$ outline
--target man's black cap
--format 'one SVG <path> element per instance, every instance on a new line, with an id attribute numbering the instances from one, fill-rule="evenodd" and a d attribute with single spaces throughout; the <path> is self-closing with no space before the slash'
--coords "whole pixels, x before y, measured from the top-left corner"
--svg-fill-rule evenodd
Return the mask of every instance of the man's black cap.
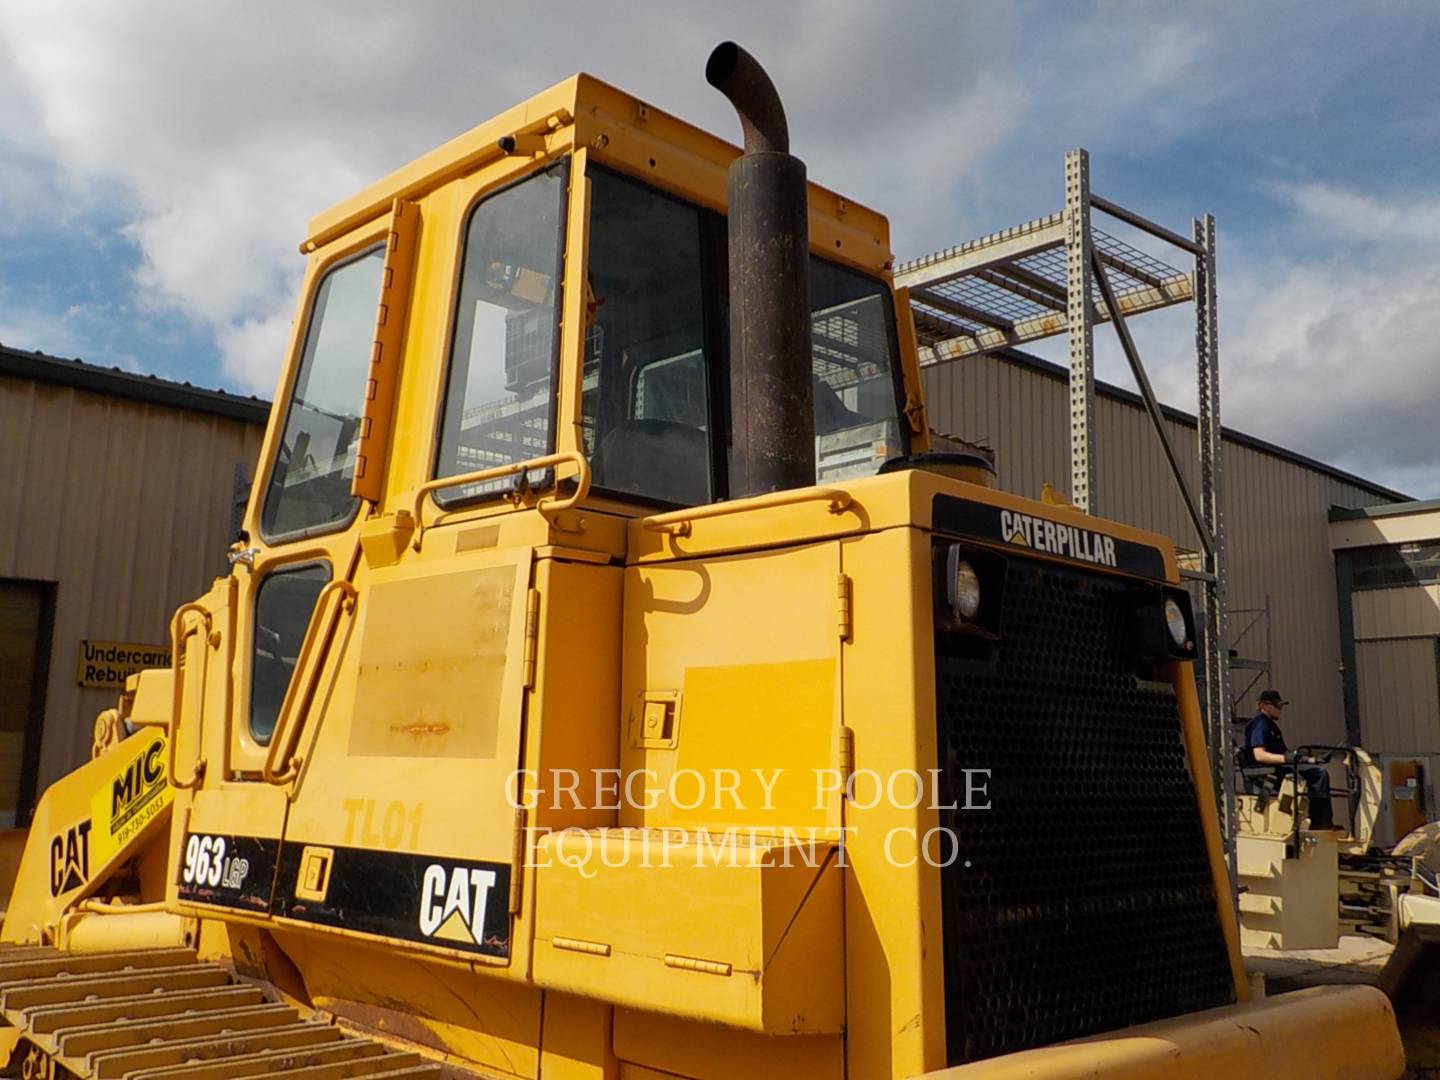
<path id="1" fill-rule="evenodd" d="M 1276 706 L 1288 705 L 1290 703 L 1283 699 L 1278 691 L 1271 689 L 1265 689 L 1259 696 L 1259 702 L 1262 704 L 1268 704 Z"/>

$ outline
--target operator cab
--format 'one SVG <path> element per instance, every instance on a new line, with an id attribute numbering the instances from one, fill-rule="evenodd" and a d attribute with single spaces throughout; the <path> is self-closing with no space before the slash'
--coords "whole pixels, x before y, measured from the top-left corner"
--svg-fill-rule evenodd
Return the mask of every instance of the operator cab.
<path id="1" fill-rule="evenodd" d="M 582 355 L 581 450 L 591 462 L 594 492 L 620 502 L 667 506 L 702 505 L 728 497 L 724 410 L 728 385 L 727 234 L 725 217 L 604 166 L 590 165 L 586 174 L 590 188 L 590 224 L 584 304 L 586 323 Z M 524 461 L 550 452 L 554 411 L 564 193 L 571 162 L 561 161 L 481 201 L 468 217 L 437 477 Z M 811 287 L 817 483 L 875 474 L 883 463 L 908 451 L 892 300 L 887 282 L 812 255 Z M 452 489 L 444 498 L 447 506 L 499 490 L 495 485 Z"/>

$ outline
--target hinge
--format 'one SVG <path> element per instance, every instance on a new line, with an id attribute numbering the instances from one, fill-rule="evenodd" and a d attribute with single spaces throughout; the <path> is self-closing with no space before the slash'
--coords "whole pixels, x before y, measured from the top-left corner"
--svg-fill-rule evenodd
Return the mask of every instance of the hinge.
<path id="1" fill-rule="evenodd" d="M 540 592 L 532 587 L 528 592 L 524 636 L 523 667 L 523 688 L 528 690 L 534 688 L 535 683 L 538 647 L 538 626 L 540 607 Z"/>
<path id="2" fill-rule="evenodd" d="M 509 914 L 516 914 L 521 910 L 523 876 L 522 869 L 527 862 L 526 829 L 526 811 L 523 806 L 515 807 L 515 827 L 511 866 L 511 873 L 508 903 Z"/>
<path id="3" fill-rule="evenodd" d="M 917 434 L 923 433 L 926 427 L 925 408 L 923 401 L 916 395 L 907 395 L 906 403 L 903 410 L 913 432 Z"/>
<path id="4" fill-rule="evenodd" d="M 848 642 L 852 640 L 853 628 L 853 584 L 851 579 L 847 574 L 838 574 L 837 585 L 837 609 L 839 636 L 842 641 Z"/>
<path id="5" fill-rule="evenodd" d="M 842 785 L 842 790 L 848 791 L 854 772 L 854 730 L 842 724 L 839 731 L 838 764 Z"/>

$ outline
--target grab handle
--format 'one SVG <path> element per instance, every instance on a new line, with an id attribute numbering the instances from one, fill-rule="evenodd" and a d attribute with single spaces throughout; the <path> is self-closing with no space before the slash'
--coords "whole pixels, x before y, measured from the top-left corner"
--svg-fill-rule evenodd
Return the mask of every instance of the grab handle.
<path id="1" fill-rule="evenodd" d="M 830 487 L 813 487 L 778 491 L 748 498 L 687 508 L 650 516 L 640 519 L 640 526 L 646 530 L 682 537 L 691 535 L 692 521 L 723 516 L 752 510 L 777 507 L 813 501 L 827 501 L 829 512 L 838 514 L 849 508 L 853 501 L 851 494 L 843 489 Z"/>
<path id="2" fill-rule="evenodd" d="M 264 780 L 277 786 L 287 784 L 297 776 L 299 762 L 295 755 L 303 726 L 297 717 L 303 716 L 313 699 L 317 683 L 337 627 L 341 611 L 352 609 L 359 593 L 347 579 L 336 579 L 327 583 L 318 595 L 272 735 L 262 773 Z M 339 594 L 339 602 L 329 605 L 331 596 Z M 319 658 L 312 663 L 312 655 Z"/>
<path id="3" fill-rule="evenodd" d="M 570 495 L 549 497 L 540 500 L 535 508 L 549 520 L 555 515 L 572 508 L 587 496 L 591 481 L 591 468 L 584 455 L 573 451 L 563 451 L 527 460 L 430 480 L 417 488 L 414 496 L 413 517 L 415 524 L 413 543 L 415 550 L 420 550 L 424 528 L 422 513 L 425 498 L 434 492 L 452 487 L 480 483 L 536 470 L 570 464 L 576 468 L 576 488 Z"/>
<path id="4" fill-rule="evenodd" d="M 176 750 L 184 698 L 185 676 L 185 649 L 190 637 L 203 630 L 208 638 L 212 620 L 211 613 L 201 604 L 190 602 L 181 606 L 172 617 L 170 628 L 172 652 L 172 709 L 168 733 L 167 770 L 169 784 L 178 789 L 192 789 L 198 786 L 204 776 L 206 761 L 198 750 L 195 765 L 190 776 L 182 780 L 177 773 Z M 190 614 L 199 614 L 200 621 L 186 625 L 186 617 Z"/>

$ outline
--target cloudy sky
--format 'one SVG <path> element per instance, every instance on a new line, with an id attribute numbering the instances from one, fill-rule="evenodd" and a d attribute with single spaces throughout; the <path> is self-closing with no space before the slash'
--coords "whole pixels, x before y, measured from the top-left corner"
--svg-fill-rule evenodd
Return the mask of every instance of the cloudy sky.
<path id="1" fill-rule="evenodd" d="M 906 259 L 1060 208 L 1063 150 L 1077 144 L 1091 150 L 1094 190 L 1185 231 L 1191 214 L 1209 209 L 1219 218 L 1222 379 L 1226 423 L 1420 496 L 1440 496 L 1440 450 L 1430 432 L 1440 396 L 1440 70 L 1440 4 L 1331 1 L 1308 3 L 888 3 L 854 0 L 683 5 L 678 3 L 282 2 L 255 0 L 227 6 L 155 0 L 4 0 L 0 23 L 0 342 L 268 397 L 273 393 L 302 263 L 295 248 L 311 215 L 424 151 L 577 70 L 587 70 L 704 127 L 737 139 L 734 115 L 702 78 L 711 46 L 735 37 L 768 65 L 787 103 L 795 147 L 816 179 L 890 215 L 897 256 Z M 1193 409 L 1187 320 L 1164 312 L 1134 325 L 1162 398 Z M 1105 330 L 1100 374 L 1129 385 Z"/>

